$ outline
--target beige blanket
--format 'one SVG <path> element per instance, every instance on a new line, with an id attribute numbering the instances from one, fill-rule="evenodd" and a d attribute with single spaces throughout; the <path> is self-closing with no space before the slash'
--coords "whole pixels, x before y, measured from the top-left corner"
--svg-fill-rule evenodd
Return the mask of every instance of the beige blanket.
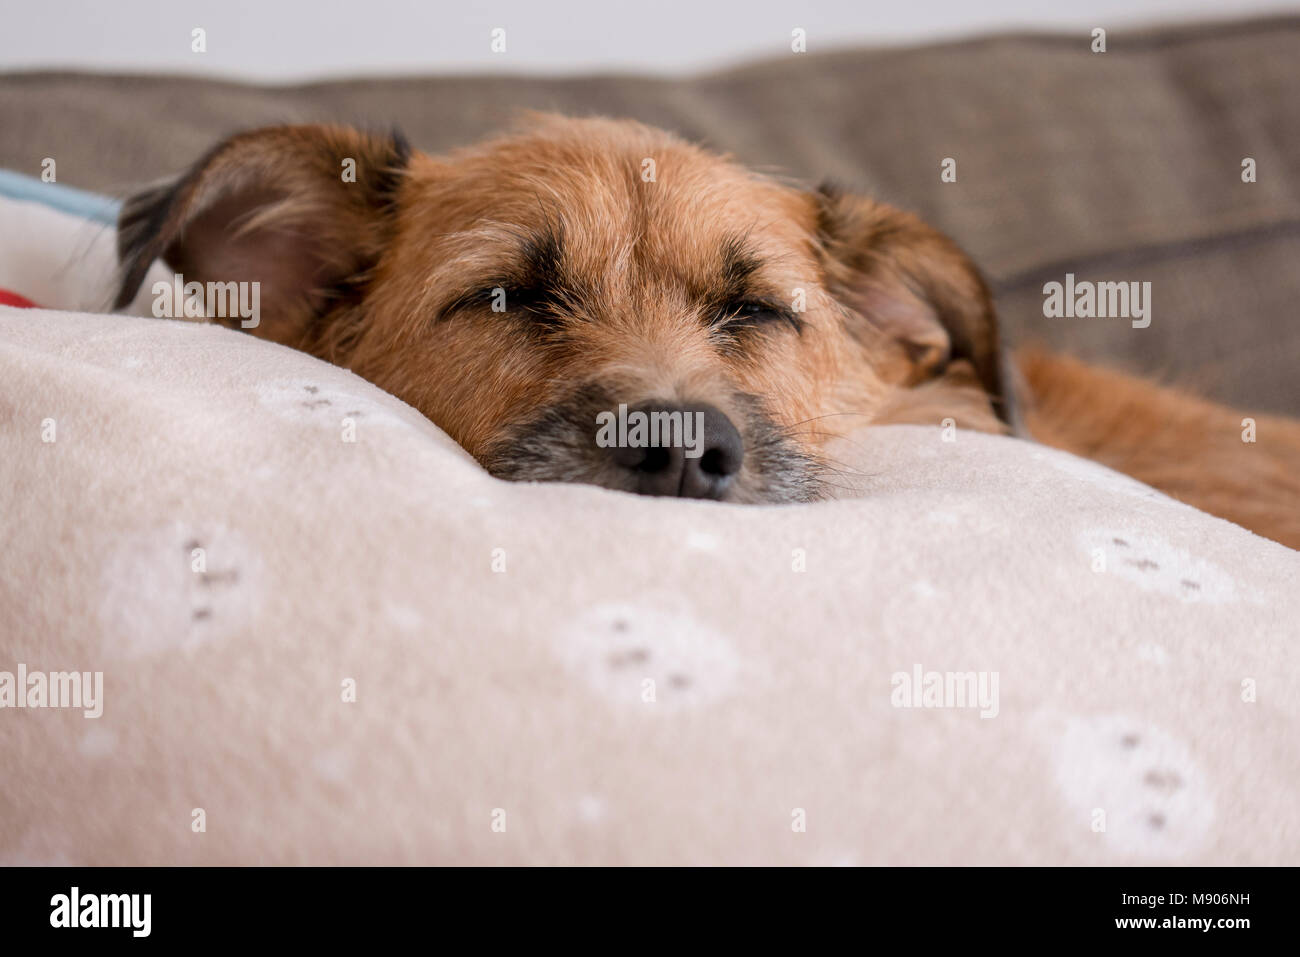
<path id="1" fill-rule="evenodd" d="M 1079 459 L 1018 441 L 911 426 L 867 430 L 839 449 L 846 498 L 804 507 L 747 507 L 648 499 L 584 487 L 499 483 L 414 410 L 345 371 L 224 328 L 158 320 L 0 308 L 0 694 L 13 693 L 0 714 L 0 862 L 88 864 L 415 863 L 1300 863 L 1299 555 Z M 43 708 L 31 706 L 33 673 L 49 677 Z"/>

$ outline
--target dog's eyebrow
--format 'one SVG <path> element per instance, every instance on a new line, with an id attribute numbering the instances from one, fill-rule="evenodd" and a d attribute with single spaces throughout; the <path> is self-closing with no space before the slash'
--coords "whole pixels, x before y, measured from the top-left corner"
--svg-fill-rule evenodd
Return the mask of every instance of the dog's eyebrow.
<path id="1" fill-rule="evenodd" d="M 723 242 L 721 279 L 714 292 L 724 293 L 728 302 L 739 300 L 752 292 L 751 279 L 759 270 L 763 261 L 742 236 L 732 236 Z"/>
<path id="2" fill-rule="evenodd" d="M 564 285 L 566 278 L 562 246 L 562 237 L 557 229 L 549 227 L 538 231 L 526 237 L 521 245 L 520 258 L 523 276 L 541 285 Z"/>
<path id="3" fill-rule="evenodd" d="M 553 322 L 564 312 L 573 308 L 586 296 L 586 286 L 566 266 L 563 251 L 563 235 L 558 226 L 547 226 L 526 237 L 520 246 L 518 267 L 512 278 L 516 302 L 532 312 L 535 317 Z"/>
<path id="4" fill-rule="evenodd" d="M 706 307 L 705 322 L 712 323 L 716 315 L 741 302 L 760 297 L 764 291 L 754 282 L 755 275 L 761 269 L 762 259 L 742 235 L 733 235 L 722 241 L 720 268 L 703 281 L 695 293 Z"/>

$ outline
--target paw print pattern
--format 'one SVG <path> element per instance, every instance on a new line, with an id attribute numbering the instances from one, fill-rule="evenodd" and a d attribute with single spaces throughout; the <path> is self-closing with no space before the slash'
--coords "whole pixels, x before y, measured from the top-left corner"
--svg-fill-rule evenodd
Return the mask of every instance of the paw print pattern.
<path id="1" fill-rule="evenodd" d="M 341 428 L 344 419 L 352 419 L 360 429 L 369 424 L 402 425 L 403 421 L 385 407 L 364 397 L 307 380 L 290 380 L 264 384 L 258 387 L 258 397 L 262 404 L 276 414 L 288 420 L 325 427 L 334 430 Z"/>
<path id="2" fill-rule="evenodd" d="M 1085 835 L 1094 810 L 1105 811 L 1105 831 L 1094 834 L 1114 854 L 1144 858 L 1174 860 L 1195 852 L 1207 838 L 1215 817 L 1213 799 L 1203 775 L 1184 742 L 1149 724 L 1122 716 L 1070 717 L 1055 747 L 1056 779 L 1073 811 L 1071 818 Z"/>
<path id="3" fill-rule="evenodd" d="M 174 523 L 126 537 L 110 554 L 104 566 L 99 616 L 106 653 L 126 657 L 141 657 L 174 650 L 190 651 L 230 634 L 238 633 L 251 625 L 261 593 L 262 562 L 239 532 L 217 525 L 202 528 Z"/>
<path id="4" fill-rule="evenodd" d="M 701 706 L 729 695 L 738 682 L 739 660 L 729 640 L 688 615 L 651 606 L 612 603 L 595 606 L 560 629 L 556 636 L 556 647 L 571 672 L 579 675 L 593 690 L 621 709 L 674 710 Z"/>
<path id="5" fill-rule="evenodd" d="M 1106 557 L 1106 571 L 1147 591 L 1154 591 L 1186 602 L 1225 603 L 1236 602 L 1239 597 L 1233 578 L 1213 563 L 1197 558 L 1159 538 L 1130 532 L 1094 529 L 1081 535 L 1079 540 L 1086 561 L 1091 562 L 1098 548 Z"/>

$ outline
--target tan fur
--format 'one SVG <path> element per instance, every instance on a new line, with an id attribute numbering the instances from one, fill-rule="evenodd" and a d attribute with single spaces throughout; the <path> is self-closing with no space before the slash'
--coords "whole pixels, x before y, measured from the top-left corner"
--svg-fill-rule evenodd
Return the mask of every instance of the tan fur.
<path id="1" fill-rule="evenodd" d="M 301 127 L 255 132 L 228 141 L 168 192 L 147 193 L 123 225 L 127 265 L 162 255 L 197 279 L 264 279 L 264 335 L 346 366 L 415 406 L 488 466 L 539 412 L 559 407 L 580 383 L 596 383 L 621 401 L 708 402 L 742 424 L 744 396 L 754 396 L 783 438 L 814 457 L 827 440 L 872 422 L 937 424 L 950 416 L 962 427 L 1005 433 L 1008 403 L 991 295 L 976 269 L 952 242 L 910 214 L 833 190 L 811 191 L 753 172 L 656 129 L 629 122 L 540 116 L 506 136 L 440 157 L 406 153 L 397 143 L 335 127 Z M 1291 546 L 1300 546 L 1300 424 L 1260 417 L 1259 444 L 1240 443 L 1240 415 L 1191 397 L 1037 353 L 1023 356 L 1030 432 L 1040 440 L 1095 459 Z M 475 296 L 512 283 L 522 252 L 539 235 L 561 236 L 562 271 L 574 281 L 540 320 L 514 307 L 508 316 L 493 313 Z M 756 265 L 744 280 L 750 295 L 783 303 L 806 299 L 797 321 L 730 335 L 707 303 L 719 286 L 724 250 L 741 245 Z M 730 498 L 736 501 L 782 500 L 790 496 L 747 471 Z M 341 183 L 337 170 L 348 156 L 358 160 L 358 184 Z"/>
<path id="2" fill-rule="evenodd" d="M 1030 433 L 1041 442 L 1090 458 L 1131 476 L 1193 506 L 1222 517 L 1293 548 L 1300 548 L 1300 422 L 1274 416 L 1254 415 L 1217 405 L 1181 390 L 1165 388 L 1120 373 L 1089 366 L 1077 360 L 1027 348 L 1016 357 L 1027 381 L 1031 398 L 1025 413 Z M 1255 419 L 1255 442 L 1243 441 L 1247 417 Z"/>

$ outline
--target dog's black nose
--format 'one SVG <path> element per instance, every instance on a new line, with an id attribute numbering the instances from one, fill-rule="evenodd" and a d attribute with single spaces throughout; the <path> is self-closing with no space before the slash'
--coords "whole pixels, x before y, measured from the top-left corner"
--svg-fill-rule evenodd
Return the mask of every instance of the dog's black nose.
<path id="1" fill-rule="evenodd" d="M 633 489 L 641 494 L 712 499 L 721 499 L 731 486 L 742 465 L 744 454 L 743 438 L 728 417 L 715 407 L 707 405 L 668 406 L 648 404 L 628 410 L 627 442 L 607 448 L 613 461 L 633 474 Z"/>

